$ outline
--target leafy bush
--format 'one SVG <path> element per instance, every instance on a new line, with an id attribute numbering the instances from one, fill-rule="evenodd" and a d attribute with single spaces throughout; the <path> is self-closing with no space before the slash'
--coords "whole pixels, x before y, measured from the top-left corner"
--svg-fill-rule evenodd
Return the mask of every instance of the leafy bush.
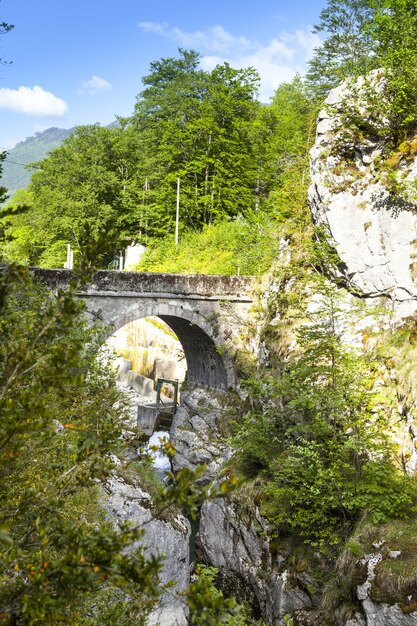
<path id="1" fill-rule="evenodd" d="M 265 478 L 264 499 L 261 510 L 274 523 L 277 534 L 289 534 L 322 548 L 343 541 L 363 512 L 368 512 L 376 523 L 391 517 L 404 517 L 411 513 L 415 504 L 415 483 L 396 468 L 394 448 L 388 436 L 392 399 L 389 389 L 375 383 L 381 375 L 378 364 L 344 342 L 343 335 L 349 328 L 346 310 L 335 289 L 324 283 L 314 309 L 306 312 L 308 323 L 300 326 L 297 332 L 298 347 L 276 372 L 263 372 L 245 383 L 255 406 L 237 426 L 234 441 L 236 460 L 242 473 L 252 478 L 258 473 Z"/>
<path id="2" fill-rule="evenodd" d="M 71 292 L 61 292 L 55 297 L 34 283 L 25 267 L 10 266 L 2 269 L 0 276 L 0 324 L 2 339 L 0 350 L 0 475 L 2 486 L 0 497 L 0 522 L 1 532 L 0 621 L 4 624 L 67 624 L 84 623 L 77 614 L 79 605 L 83 606 L 85 615 L 94 612 L 97 620 L 101 619 L 94 607 L 96 598 L 105 588 L 113 598 L 113 609 L 120 617 L 117 624 L 141 623 L 161 592 L 158 577 L 160 565 L 156 559 L 145 557 L 143 549 L 126 551 L 141 534 L 141 530 L 127 525 L 116 528 L 104 518 L 96 482 L 108 476 L 112 466 L 108 453 L 117 446 L 122 422 L 113 407 L 118 395 L 112 374 L 95 358 L 103 339 L 98 331 L 90 328 L 82 316 L 82 305 L 73 298 Z M 126 593 L 131 600 L 126 604 Z"/>
<path id="3" fill-rule="evenodd" d="M 149 247 L 137 268 L 141 271 L 174 272 L 176 273 L 233 275 L 239 273 L 247 275 L 256 275 L 266 271 L 278 254 L 279 240 L 278 227 L 264 215 L 263 217 L 251 222 L 243 219 L 238 219 L 231 221 L 224 221 L 204 227 L 201 233 L 191 231 L 185 232 L 177 248 L 172 236 L 161 240 L 154 241 Z"/>

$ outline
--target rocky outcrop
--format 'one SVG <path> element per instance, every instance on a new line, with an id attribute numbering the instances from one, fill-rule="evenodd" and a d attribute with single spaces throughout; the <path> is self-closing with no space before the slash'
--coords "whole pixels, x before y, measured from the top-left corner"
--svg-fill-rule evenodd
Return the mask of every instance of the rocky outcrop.
<path id="1" fill-rule="evenodd" d="M 221 579 L 228 590 L 250 602 L 259 612 L 267 626 L 276 626 L 287 623 L 284 618 L 298 611 L 313 608 L 315 597 L 312 578 L 305 572 L 299 573 L 297 577 L 290 576 L 288 570 L 281 566 L 284 557 L 271 555 L 266 537 L 266 524 L 262 517 L 257 513 L 254 519 L 248 521 L 240 518 L 233 505 L 226 500 L 217 500 L 203 504 L 201 512 L 199 533 L 197 538 L 199 550 L 203 559 L 218 568 Z"/>
<path id="2" fill-rule="evenodd" d="M 412 611 L 405 613 L 397 603 L 392 604 L 388 604 L 384 602 L 377 602 L 372 598 L 374 582 L 376 577 L 376 569 L 384 558 L 395 559 L 401 556 L 401 551 L 390 551 L 385 548 L 384 553 L 380 550 L 374 553 L 368 554 L 359 561 L 359 565 L 366 567 L 366 578 L 365 582 L 357 586 L 356 594 L 358 599 L 361 603 L 363 611 L 366 617 L 366 626 L 417 626 L 417 611 Z M 414 600 L 414 592 L 409 595 L 407 599 L 409 606 Z"/>
<path id="3" fill-rule="evenodd" d="M 105 500 L 104 504 L 111 518 L 116 524 L 125 521 L 132 522 L 144 531 L 142 538 L 130 548 L 145 546 L 146 556 L 161 556 L 163 565 L 160 575 L 160 581 L 162 585 L 172 581 L 175 585 L 161 599 L 156 610 L 152 612 L 147 622 L 147 626 L 188 626 L 188 613 L 184 599 L 181 595 L 190 584 L 190 566 L 189 549 L 191 530 L 190 522 L 183 516 L 178 514 L 166 516 L 161 520 L 152 505 L 152 496 L 140 487 L 140 476 L 133 471 L 127 471 L 124 462 L 114 454 L 112 459 L 115 466 L 112 476 L 104 483 Z M 123 421 L 122 440 L 125 444 L 121 453 L 123 459 L 131 459 L 137 457 L 137 447 L 143 444 L 142 434 L 137 429 L 137 406 L 148 401 L 147 397 L 137 393 L 134 389 L 119 381 L 117 385 L 121 394 L 114 408 L 121 410 L 124 417 Z M 164 472 L 160 471 L 161 461 L 154 462 L 156 477 L 161 473 L 160 480 L 164 479 Z M 121 362 L 127 373 L 131 372 L 131 363 Z M 158 441 L 150 441 L 151 444 L 158 445 Z M 157 453 L 153 452 L 150 456 L 157 457 Z M 164 457 L 164 468 L 168 459 Z"/>
<path id="4" fill-rule="evenodd" d="M 378 603 L 374 602 L 369 598 L 367 598 L 362 601 L 362 606 L 366 616 L 366 626 L 417 626 L 417 613 L 405 614 L 398 605 L 394 605 L 390 606 L 384 603 Z"/>
<path id="5" fill-rule="evenodd" d="M 221 584 L 225 592 L 246 600 L 252 605 L 268 626 L 284 624 L 283 618 L 295 611 L 312 608 L 315 598 L 311 579 L 304 571 L 298 578 L 291 577 L 281 562 L 281 557 L 272 555 L 266 535 L 267 524 L 257 511 L 255 517 L 249 521 L 242 518 L 237 511 L 235 503 L 227 499 L 217 499 L 204 503 L 201 509 L 198 534 L 196 539 L 198 558 L 202 561 L 218 568 Z M 178 471 L 183 467 L 194 469 L 200 464 L 205 464 L 206 468 L 199 480 L 203 483 L 217 482 L 222 468 L 233 452 L 225 443 L 224 424 L 228 395 L 224 392 L 202 389 L 195 389 L 182 394 L 181 405 L 174 419 L 170 437 L 177 452 L 173 460 L 174 471 Z"/>
<path id="6" fill-rule="evenodd" d="M 386 297 L 393 301 L 401 317 L 411 313 L 417 308 L 417 204 L 411 190 L 417 179 L 417 164 L 410 146 L 390 156 L 383 139 L 383 129 L 386 122 L 378 112 L 376 101 L 384 97 L 384 73 L 376 69 L 366 80 L 362 78 L 355 85 L 343 84 L 331 91 L 319 116 L 316 141 L 311 151 L 311 185 L 309 191 L 309 201 L 314 221 L 325 226 L 341 260 L 341 269 L 348 284 L 366 297 Z M 346 111 L 354 108 L 360 123 L 350 129 Z M 393 194 L 393 176 L 398 184 Z"/>
<path id="7" fill-rule="evenodd" d="M 217 480 L 221 468 L 231 455 L 231 450 L 226 444 L 221 433 L 222 421 L 224 417 L 224 400 L 227 395 L 223 392 L 205 389 L 197 388 L 190 391 L 183 392 L 181 396 L 181 404 L 176 413 L 171 430 L 171 440 L 175 448 L 176 452 L 173 462 L 174 471 L 179 471 L 183 466 L 195 470 L 198 465 L 204 464 L 206 468 L 200 480 L 205 483 Z"/>
<path id="8" fill-rule="evenodd" d="M 151 615 L 148 620 L 148 626 L 187 626 L 188 622 L 186 608 L 183 600 L 180 595 L 188 586 L 190 573 L 189 554 L 189 547 L 190 525 L 187 519 L 179 515 L 170 521 L 161 520 L 153 517 L 150 507 L 150 496 L 137 486 L 127 484 L 122 477 L 116 474 L 104 485 L 108 495 L 106 507 L 112 517 L 117 521 L 129 520 L 144 529 L 144 537 L 137 543 L 146 546 L 146 555 L 163 556 L 163 564 L 160 580 L 162 584 L 174 581 L 175 585 L 168 594 L 164 595 L 158 607 Z"/>

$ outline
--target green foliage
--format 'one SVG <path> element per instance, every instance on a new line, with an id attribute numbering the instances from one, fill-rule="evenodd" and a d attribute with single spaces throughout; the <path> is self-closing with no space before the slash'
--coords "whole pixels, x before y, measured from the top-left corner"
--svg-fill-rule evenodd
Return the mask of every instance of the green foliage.
<path id="1" fill-rule="evenodd" d="M 272 220 L 265 216 L 259 216 L 258 221 L 250 221 L 243 219 L 239 219 L 232 221 L 223 221 L 213 225 L 205 226 L 200 234 L 190 231 L 184 234 L 177 247 L 172 236 L 161 240 L 156 240 L 151 243 L 137 268 L 141 271 L 173 272 L 177 273 L 233 275 L 239 273 L 249 275 L 260 274 L 268 269 L 278 254 L 279 238 L 279 230 Z"/>
<path id="2" fill-rule="evenodd" d="M 158 581 L 159 563 L 156 559 L 146 559 L 142 549 L 125 551 L 141 535 L 141 530 L 127 525 L 116 528 L 104 519 L 98 498 L 97 479 L 103 480 L 112 468 L 108 453 L 117 445 L 120 435 L 120 420 L 113 407 L 118 395 L 112 375 L 95 357 L 103 339 L 97 331 L 89 329 L 81 317 L 82 305 L 74 300 L 70 292 L 61 292 L 54 298 L 33 282 L 27 270 L 17 265 L 3 268 L 0 278 L 1 345 L 0 352 L 0 472 L 3 489 L 0 498 L 0 525 L 2 529 L 0 592 L 0 619 L 3 624 L 78 624 L 77 607 L 81 602 L 87 613 L 94 611 L 95 594 L 106 588 L 126 617 L 117 624 L 140 623 L 161 592 Z"/>
<path id="3" fill-rule="evenodd" d="M 61 146 L 52 151 L 49 157 L 39 164 L 40 170 L 32 178 L 29 188 L 31 200 L 25 218 L 10 221 L 10 234 L 16 239 L 13 247 L 6 250 L 11 260 L 26 258 L 34 265 L 54 267 L 63 265 L 66 252 L 66 244 L 70 243 L 79 255 L 86 239 L 98 243 L 102 238 L 113 239 L 113 251 L 121 246 L 120 242 L 136 222 L 137 189 L 133 174 L 135 168 L 134 157 L 130 148 L 131 135 L 120 128 L 102 128 L 98 126 L 84 126 L 76 129 Z M 32 235 L 32 243 L 21 236 L 22 230 L 29 227 Z M 111 254 L 103 259 L 104 264 L 112 258 Z"/>
<path id="4" fill-rule="evenodd" d="M 177 178 L 181 179 L 181 228 L 199 230 L 204 225 L 223 218 L 247 214 L 254 206 L 254 191 L 256 180 L 250 130 L 259 106 L 255 99 L 259 79 L 253 69 L 235 70 L 226 63 L 218 66 L 210 73 L 198 69 L 200 54 L 180 49 L 180 59 L 167 58 L 151 64 L 151 73 L 142 80 L 146 88 L 140 93 L 131 122 L 138 134 L 141 147 L 141 174 L 144 187 L 143 208 L 145 234 L 161 236 L 174 230 Z"/>
<path id="5" fill-rule="evenodd" d="M 0 190 L 0 204 L 1 204 L 6 201 L 8 197 L 7 193 L 7 189 L 1 185 Z M 1 177 L 3 167 L 3 163 L 8 153 L 4 152 L 0 152 L 0 179 Z"/>
<path id="6" fill-rule="evenodd" d="M 395 145 L 415 131 L 417 124 L 417 115 L 416 111 L 417 99 L 417 49 L 415 43 L 415 33 L 417 25 L 417 10 L 414 0 L 385 0 L 379 1 L 371 0 L 370 4 L 374 7 L 375 15 L 371 30 L 372 36 L 376 43 L 376 49 L 379 65 L 385 69 L 387 78 L 387 102 L 381 104 L 389 122 L 389 134 Z"/>
<path id="7" fill-rule="evenodd" d="M 292 82 L 281 84 L 276 91 L 271 103 L 271 109 L 277 119 L 277 125 L 269 140 L 266 152 L 270 166 L 273 167 L 274 180 L 269 189 L 268 197 L 265 201 L 265 208 L 276 220 L 281 228 L 281 236 L 291 241 L 302 238 L 307 240 L 307 236 L 311 235 L 311 220 L 310 211 L 307 201 L 307 191 L 309 183 L 309 151 L 314 141 L 315 133 L 316 108 L 306 88 L 305 83 L 297 75 Z"/>
<path id="8" fill-rule="evenodd" d="M 329 33 L 322 45 L 316 49 L 307 76 L 308 83 L 313 93 L 322 99 L 332 87 L 349 78 L 354 79 L 361 75 L 366 75 L 371 69 L 381 68 L 385 71 L 387 87 L 383 96 L 376 104 L 379 114 L 389 122 L 384 131 L 395 147 L 415 132 L 417 121 L 416 111 L 417 95 L 416 81 L 417 53 L 414 34 L 417 24 L 416 6 L 414 0 L 329 0 L 328 5 L 321 13 L 319 23 L 315 28 L 317 32 Z"/>
<path id="9" fill-rule="evenodd" d="M 42 234 L 36 233 L 27 214 L 33 204 L 32 195 L 21 188 L 16 193 L 7 205 L 0 209 L 0 216 L 2 232 L 2 236 L 0 240 L 0 256 L 17 263 L 25 264 L 29 264 L 31 258 L 35 258 L 37 248 L 44 243 L 38 240 Z M 12 231 L 13 236 L 9 235 Z"/>
<path id="10" fill-rule="evenodd" d="M 378 364 L 344 343 L 343 334 L 350 330 L 345 308 L 334 288 L 324 283 L 320 288 L 320 299 L 312 309 L 303 312 L 309 323 L 300 326 L 297 331 L 298 350 L 281 363 L 277 372 L 264 372 L 247 383 L 255 406 L 238 426 L 234 442 L 240 470 L 248 476 L 262 475 L 266 482 L 261 510 L 275 524 L 277 534 L 287 533 L 324 549 L 326 545 L 337 544 L 345 538 L 365 510 L 377 523 L 392 517 L 408 516 L 415 502 L 413 482 L 396 467 L 394 450 L 388 435 L 392 398 L 375 383 L 380 375 Z"/>
<path id="11" fill-rule="evenodd" d="M 225 219 L 203 227 L 202 231 L 197 233 L 193 229 L 183 232 L 180 236 L 179 246 L 175 246 L 173 234 L 161 239 L 153 239 L 137 269 L 148 271 L 156 271 L 219 274 L 263 274 L 273 265 L 280 253 L 280 248 L 284 239 L 293 241 L 300 245 L 300 237 L 307 238 L 312 231 L 307 203 L 308 167 L 308 151 L 314 136 L 314 109 L 301 79 L 297 76 L 292 83 L 285 83 L 278 88 L 271 105 L 260 109 L 251 129 L 251 138 L 256 154 L 258 197 L 255 210 L 250 212 L 247 217 L 240 216 L 233 220 Z M 180 206 L 180 223 L 182 219 L 182 210 Z"/>
<path id="12" fill-rule="evenodd" d="M 369 31 L 373 20 L 374 12 L 368 0 L 328 0 L 327 7 L 320 12 L 320 21 L 314 28 L 314 32 L 328 34 L 322 44 L 316 48 L 307 73 L 307 80 L 310 88 L 319 100 L 323 100 L 329 91 L 347 78 L 354 78 L 367 73 L 371 69 L 376 67 L 375 42 Z"/>
<path id="13" fill-rule="evenodd" d="M 159 491 L 154 500 L 160 514 L 173 505 L 180 507 L 184 514 L 189 518 L 195 520 L 204 501 L 218 497 L 225 497 L 233 491 L 236 485 L 236 480 L 233 476 L 228 477 L 221 481 L 219 485 L 211 484 L 203 487 L 196 484 L 196 480 L 201 476 L 205 469 L 205 466 L 200 466 L 194 471 L 184 467 L 175 474 L 171 472 L 166 472 L 166 476 L 168 480 L 168 485 Z M 166 452 L 172 456 L 176 452 L 168 442 L 164 447 Z"/>
<path id="14" fill-rule="evenodd" d="M 230 626 L 244 626 L 248 624 L 256 624 L 246 614 L 244 607 L 238 605 L 233 598 L 225 598 L 222 592 L 217 589 L 215 585 L 216 574 L 218 573 L 216 568 L 207 566 L 197 565 L 194 576 L 195 580 L 190 585 L 191 600 L 189 604 L 190 608 L 190 624 L 193 626 L 216 626 L 223 624 Z"/>
<path id="15" fill-rule="evenodd" d="M 379 358 L 385 359 L 395 374 L 393 377 L 393 383 L 396 387 L 398 396 L 406 407 L 410 407 L 415 406 L 417 399 L 417 380 L 415 366 L 417 356 L 416 325 L 413 320 L 409 320 L 393 332 L 387 332 L 383 333 L 379 336 L 375 347 L 375 351 Z"/>

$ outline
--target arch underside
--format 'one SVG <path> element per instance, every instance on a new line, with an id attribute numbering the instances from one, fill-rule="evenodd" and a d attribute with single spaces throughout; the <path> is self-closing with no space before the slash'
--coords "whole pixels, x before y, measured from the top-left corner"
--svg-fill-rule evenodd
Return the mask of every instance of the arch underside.
<path id="1" fill-rule="evenodd" d="M 221 349 L 221 345 L 218 340 L 219 332 L 209 320 L 213 315 L 214 311 L 193 310 L 182 305 L 172 302 L 143 301 L 135 303 L 130 299 L 124 301 L 120 298 L 115 306 L 115 299 L 100 298 L 100 301 L 89 298 L 87 304 L 91 312 L 100 309 L 102 322 L 109 327 L 109 335 L 128 323 L 141 318 L 155 316 L 167 323 L 177 336 L 183 348 L 187 364 L 186 384 L 190 386 L 204 386 L 219 389 L 226 389 L 234 387 L 235 381 L 234 367 L 231 358 Z"/>
<path id="2" fill-rule="evenodd" d="M 179 317 L 167 315 L 159 315 L 160 318 L 170 326 L 177 336 L 182 345 L 187 363 L 187 369 L 186 382 L 192 386 L 200 384 L 210 387 L 222 389 L 227 387 L 227 373 L 221 356 L 216 348 L 214 341 L 197 325 L 192 323 L 188 320 Z"/>

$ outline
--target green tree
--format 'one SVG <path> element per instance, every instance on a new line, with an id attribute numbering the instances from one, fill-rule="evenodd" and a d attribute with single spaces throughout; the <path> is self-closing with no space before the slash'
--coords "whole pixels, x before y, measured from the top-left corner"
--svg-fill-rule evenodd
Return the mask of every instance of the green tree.
<path id="1" fill-rule="evenodd" d="M 10 202 L 0 210 L 0 217 L 3 233 L 0 243 L 0 258 L 2 258 L 24 264 L 28 264 L 37 257 L 37 248 L 43 248 L 44 242 L 44 237 L 42 233 L 36 232 L 31 223 L 31 219 L 32 215 L 28 215 L 33 204 L 32 195 L 24 189 L 20 189 L 14 195 Z"/>
<path id="2" fill-rule="evenodd" d="M 328 91 L 347 78 L 353 78 L 366 73 L 375 66 L 376 60 L 375 53 L 375 41 L 370 34 L 370 28 L 374 15 L 374 11 L 370 4 L 369 0 L 329 0 L 327 7 L 320 12 L 320 21 L 314 28 L 313 32 L 326 34 L 327 36 L 321 45 L 317 48 L 309 65 L 307 79 L 312 92 L 321 100 L 327 95 Z"/>
<path id="3" fill-rule="evenodd" d="M 249 385 L 257 410 L 250 411 L 243 422 L 238 425 L 235 442 L 240 467 L 247 476 L 264 476 L 264 498 L 261 510 L 274 523 L 277 534 L 287 534 L 322 548 L 344 541 L 361 515 L 367 513 L 376 523 L 390 517 L 410 515 L 414 501 L 414 482 L 404 475 L 395 462 L 394 448 L 387 434 L 392 399 L 373 382 L 381 375 L 377 364 L 343 342 L 343 334 L 350 330 L 345 308 L 334 287 L 323 283 L 319 291 L 320 298 L 307 315 L 308 323 L 299 327 L 297 334 L 299 352 L 280 364 L 277 372 L 264 372 Z"/>
<path id="4" fill-rule="evenodd" d="M 137 155 L 132 146 L 132 135 L 121 128 L 104 128 L 96 125 L 78 127 L 66 141 L 39 164 L 41 168 L 32 178 L 29 188 L 33 201 L 26 218 L 32 229 L 38 247 L 29 261 L 34 264 L 52 267 L 62 266 L 65 259 L 67 242 L 79 251 L 86 236 L 96 242 L 102 238 L 114 239 L 113 253 L 117 252 L 117 247 L 135 228 L 139 216 L 135 213 L 138 202 L 135 176 Z M 111 261 L 111 256 L 103 258 L 105 263 Z"/>
<path id="5" fill-rule="evenodd" d="M 417 101 L 417 49 L 415 41 L 415 34 L 417 26 L 417 8 L 414 0 L 383 0 L 379 2 L 371 0 L 375 16 L 371 32 L 375 43 L 378 65 L 385 69 L 388 84 L 386 93 L 387 101 L 379 103 L 389 120 L 389 132 L 395 144 L 415 132 L 417 124 L 417 115 L 416 111 Z"/>
<path id="6" fill-rule="evenodd" d="M 247 203 L 254 208 L 244 217 L 222 219 L 206 226 L 200 231 L 191 230 L 182 233 L 179 246 L 175 246 L 172 235 L 150 240 L 147 251 L 139 266 L 141 270 L 198 273 L 234 274 L 239 270 L 245 274 L 259 274 L 268 270 L 279 255 L 280 240 L 292 241 L 301 251 L 303 243 L 311 234 L 311 220 L 307 203 L 307 188 L 309 181 L 308 151 L 314 138 L 315 107 L 309 97 L 303 81 L 298 76 L 290 83 L 284 83 L 278 88 L 270 106 L 258 107 L 256 116 L 247 125 L 247 144 L 252 148 L 250 170 L 252 179 L 251 198 Z M 233 172 L 234 164 L 229 162 L 229 167 Z"/>
<path id="7" fill-rule="evenodd" d="M 112 374 L 95 358 L 102 339 L 98 332 L 90 329 L 81 316 L 83 306 L 74 300 L 71 292 L 59 292 L 56 299 L 34 283 L 26 269 L 18 266 L 5 266 L 0 275 L 0 323 L 2 340 L 0 352 L 0 471 L 2 490 L 0 497 L 0 526 L 1 530 L 0 621 L 5 624 L 70 624 L 81 623 L 76 615 L 80 604 L 90 613 L 100 593 L 107 590 L 109 604 L 120 617 L 118 624 L 143 623 L 145 615 L 160 593 L 158 579 L 159 563 L 153 559 L 146 559 L 142 550 L 125 551 L 140 536 L 140 529 L 126 526 L 116 529 L 102 516 L 96 480 L 103 480 L 112 468 L 108 453 L 116 448 L 120 435 L 121 421 L 113 406 L 118 396 Z"/>
<path id="8" fill-rule="evenodd" d="M 150 73 L 142 79 L 145 89 L 139 94 L 131 124 L 137 133 L 140 146 L 141 156 L 138 173 L 142 183 L 143 193 L 141 210 L 143 217 L 141 226 L 143 235 L 162 235 L 173 229 L 177 179 L 179 175 L 178 161 L 186 150 L 182 146 L 187 126 L 197 114 L 204 87 L 204 73 L 198 69 L 200 55 L 196 52 L 180 49 L 180 58 L 166 58 L 150 63 Z"/>
<path id="9" fill-rule="evenodd" d="M 269 115 L 274 115 L 276 121 L 275 128 L 264 145 L 265 160 L 267 165 L 267 172 L 265 177 L 267 181 L 268 195 L 264 208 L 280 223 L 284 231 L 290 234 L 301 229 L 308 230 L 310 223 L 310 216 L 307 201 L 307 190 L 309 182 L 309 151 L 315 138 L 315 122 L 317 110 L 311 98 L 305 83 L 300 77 L 296 76 L 291 83 L 284 83 L 280 85 L 273 96 L 269 110 Z"/>
<path id="10" fill-rule="evenodd" d="M 254 181 L 249 130 L 258 106 L 254 98 L 257 90 L 258 78 L 253 70 L 235 70 L 226 64 L 217 67 L 209 74 L 198 69 L 199 53 L 180 49 L 180 59 L 168 58 L 151 64 L 151 73 L 142 80 L 146 87 L 139 96 L 132 122 L 139 135 L 143 156 L 142 176 L 146 190 L 144 202 L 153 222 L 151 234 L 159 235 L 173 232 L 177 178 L 181 178 L 181 227 L 197 229 L 223 217 L 247 213 L 253 206 Z"/>
<path id="11" fill-rule="evenodd" d="M 2 186 L 0 186 L 0 204 L 4 203 L 7 199 L 8 197 L 6 188 Z M 8 154 L 5 151 L 0 153 L 0 177 L 1 179 L 2 168 L 2 164 Z"/>

